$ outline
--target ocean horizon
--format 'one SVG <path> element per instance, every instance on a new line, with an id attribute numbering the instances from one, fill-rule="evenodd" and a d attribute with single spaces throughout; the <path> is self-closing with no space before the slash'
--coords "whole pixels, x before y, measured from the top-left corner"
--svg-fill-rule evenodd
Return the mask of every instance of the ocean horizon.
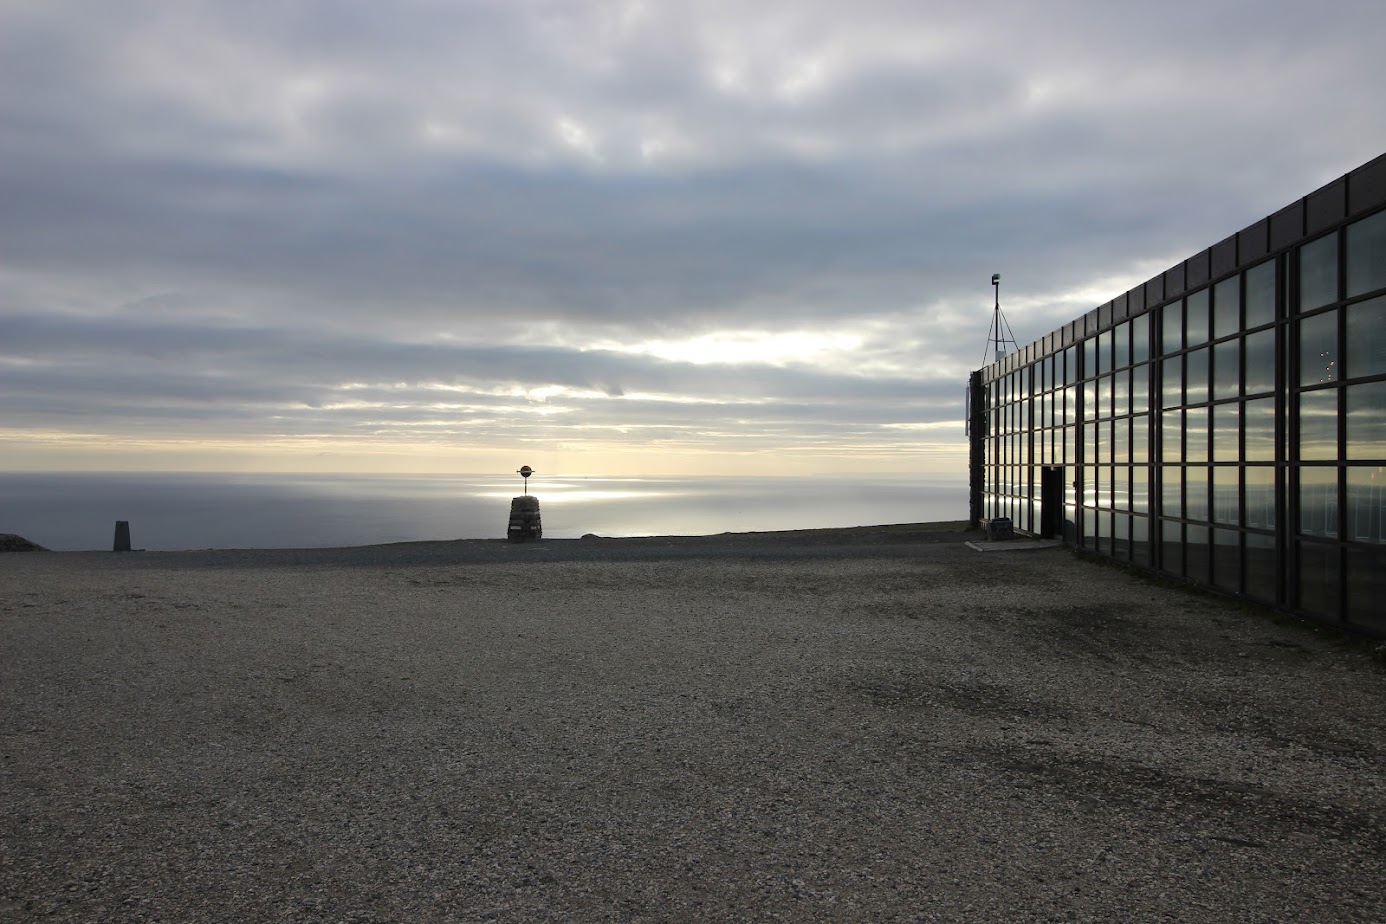
<path id="1" fill-rule="evenodd" d="M 110 550 L 116 521 L 129 521 L 133 547 L 152 551 L 247 548 L 322 548 L 433 540 L 504 538 L 511 499 L 525 492 L 518 475 L 321 474 L 315 473 L 64 473 L 0 472 L 0 533 L 15 533 L 55 551 Z M 578 538 L 586 534 L 621 537 L 826 528 L 959 520 L 967 517 L 967 478 L 935 475 L 703 476 L 688 478 L 572 476 L 535 476 L 528 491 L 540 499 L 545 538 Z"/>

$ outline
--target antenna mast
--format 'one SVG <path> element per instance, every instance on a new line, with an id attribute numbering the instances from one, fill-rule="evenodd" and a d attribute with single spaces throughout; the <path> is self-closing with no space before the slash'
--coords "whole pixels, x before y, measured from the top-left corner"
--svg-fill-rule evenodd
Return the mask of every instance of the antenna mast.
<path id="1" fill-rule="evenodd" d="M 1009 344 L 1013 351 L 1019 349 L 1010 327 L 1001 310 L 999 302 L 999 293 L 1000 273 L 992 275 L 991 280 L 995 294 L 994 312 L 982 361 L 986 363 L 986 352 L 990 349 L 993 353 L 992 363 L 1005 357 L 1007 353 L 1004 345 Z"/>

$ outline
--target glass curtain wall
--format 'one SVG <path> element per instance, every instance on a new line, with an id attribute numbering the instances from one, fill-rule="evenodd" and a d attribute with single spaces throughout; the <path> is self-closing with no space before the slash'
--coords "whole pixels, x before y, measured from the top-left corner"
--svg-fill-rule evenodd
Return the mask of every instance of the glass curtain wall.
<path id="1" fill-rule="evenodd" d="M 1102 554 L 1324 619 L 1386 635 L 1386 230 L 1384 210 L 1266 256 L 1094 332 L 1096 313 L 1070 326 L 1069 345 L 1038 357 L 1038 344 L 993 370 L 984 493 L 987 517 L 1011 517 L 1017 529 L 1035 534 L 1042 527 L 1044 470 L 1062 469 L 1062 532 L 1067 541 Z"/>

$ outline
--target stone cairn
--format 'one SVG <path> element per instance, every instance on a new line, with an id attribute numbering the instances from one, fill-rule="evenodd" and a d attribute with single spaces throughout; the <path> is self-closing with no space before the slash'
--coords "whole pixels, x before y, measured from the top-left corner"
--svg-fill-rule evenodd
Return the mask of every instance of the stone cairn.
<path id="1" fill-rule="evenodd" d="M 526 465 L 517 470 L 524 480 L 525 488 L 524 496 L 513 498 L 506 538 L 513 542 L 542 539 L 542 526 L 538 498 L 527 494 L 527 479 L 535 472 L 530 466 Z"/>

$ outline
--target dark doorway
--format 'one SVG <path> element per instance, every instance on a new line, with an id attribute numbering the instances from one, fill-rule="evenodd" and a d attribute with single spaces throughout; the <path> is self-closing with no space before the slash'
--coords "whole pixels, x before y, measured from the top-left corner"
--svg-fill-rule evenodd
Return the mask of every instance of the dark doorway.
<path id="1" fill-rule="evenodd" d="M 1039 534 L 1041 538 L 1058 538 L 1061 532 L 1063 513 L 1063 468 L 1050 466 L 1041 468 L 1041 504 Z"/>

